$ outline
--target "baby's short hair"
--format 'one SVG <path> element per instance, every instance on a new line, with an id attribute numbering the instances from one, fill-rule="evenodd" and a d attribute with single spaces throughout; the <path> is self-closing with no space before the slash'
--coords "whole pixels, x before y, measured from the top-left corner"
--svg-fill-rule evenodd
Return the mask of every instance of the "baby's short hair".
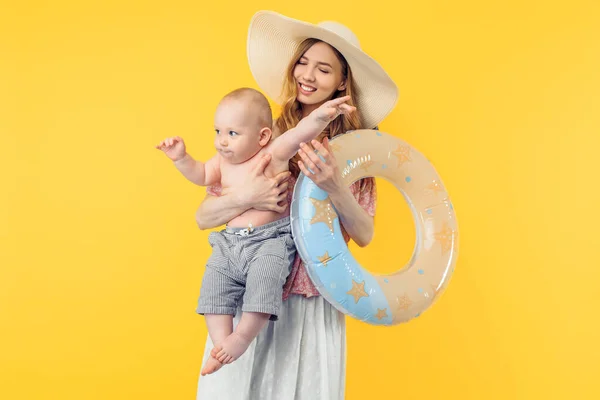
<path id="1" fill-rule="evenodd" d="M 252 88 L 245 87 L 236 89 L 225 95 L 221 101 L 222 102 L 226 100 L 238 100 L 250 103 L 254 108 L 255 114 L 261 127 L 267 127 L 271 129 L 273 124 L 272 111 L 269 103 L 266 97 L 259 91 Z"/>

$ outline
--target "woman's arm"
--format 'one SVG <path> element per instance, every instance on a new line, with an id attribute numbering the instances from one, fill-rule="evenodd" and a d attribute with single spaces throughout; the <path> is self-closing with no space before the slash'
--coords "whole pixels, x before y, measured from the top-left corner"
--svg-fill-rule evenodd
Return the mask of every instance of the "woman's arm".
<path id="1" fill-rule="evenodd" d="M 200 205 L 196 212 L 196 221 L 199 228 L 203 230 L 217 227 L 225 224 L 252 207 L 248 204 L 243 204 L 239 198 L 233 194 L 219 196 L 207 195 Z"/>
<path id="2" fill-rule="evenodd" d="M 244 212 L 252 208 L 279 212 L 283 212 L 287 207 L 287 195 L 288 185 L 287 181 L 290 175 L 289 171 L 283 172 L 272 178 L 267 178 L 264 174 L 264 170 L 271 160 L 271 156 L 267 154 L 262 158 L 248 177 L 244 186 L 234 191 L 227 191 L 218 196 L 207 195 L 196 212 L 196 221 L 200 229 L 209 229 L 223 225 Z"/>
<path id="3" fill-rule="evenodd" d="M 323 145 L 314 139 L 311 143 L 313 147 L 303 143 L 299 152 L 302 159 L 298 164 L 302 172 L 312 180 L 319 187 L 327 192 L 338 213 L 341 224 L 352 240 L 362 247 L 367 245 L 372 241 L 374 230 L 374 220 L 359 204 L 354 197 L 349 187 L 344 185 L 334 157 L 329 148 L 328 138 L 324 138 Z M 317 155 L 323 156 L 323 160 Z M 310 172 L 307 167 L 314 172 Z M 318 155 L 314 151 L 318 151 Z"/>
<path id="4" fill-rule="evenodd" d="M 367 213 L 360 205 L 348 187 L 344 187 L 340 192 L 335 192 L 329 193 L 330 198 L 335 207 L 343 227 L 350 237 L 361 247 L 365 247 L 372 241 L 374 233 L 374 218 Z"/>

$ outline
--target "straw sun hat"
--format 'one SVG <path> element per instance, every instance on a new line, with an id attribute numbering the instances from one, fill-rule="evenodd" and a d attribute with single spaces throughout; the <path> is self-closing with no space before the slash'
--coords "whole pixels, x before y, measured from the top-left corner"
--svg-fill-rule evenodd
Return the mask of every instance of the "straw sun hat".
<path id="1" fill-rule="evenodd" d="M 282 103 L 281 95 L 287 67 L 295 51 L 302 41 L 308 38 L 315 38 L 327 43 L 338 50 L 344 57 L 351 68 L 357 93 L 356 105 L 364 128 L 371 129 L 380 123 L 395 107 L 398 97 L 398 88 L 390 77 L 376 61 L 361 50 L 358 39 L 350 29 L 340 23 L 328 21 L 315 24 L 293 19 L 271 11 L 260 11 L 253 16 L 248 30 L 247 52 L 250 69 L 259 87 L 276 102 Z"/>

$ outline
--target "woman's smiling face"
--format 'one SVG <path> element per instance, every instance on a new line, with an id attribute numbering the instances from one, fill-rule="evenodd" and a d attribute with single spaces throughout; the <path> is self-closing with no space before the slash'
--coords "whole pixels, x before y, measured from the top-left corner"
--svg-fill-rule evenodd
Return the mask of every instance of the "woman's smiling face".
<path id="1" fill-rule="evenodd" d="M 306 51 L 295 65 L 293 73 L 297 86 L 298 91 L 297 100 L 304 105 L 314 106 L 318 106 L 331 98 L 335 92 L 345 89 L 345 81 L 342 69 L 342 65 L 330 45 L 323 42 L 317 42 Z"/>

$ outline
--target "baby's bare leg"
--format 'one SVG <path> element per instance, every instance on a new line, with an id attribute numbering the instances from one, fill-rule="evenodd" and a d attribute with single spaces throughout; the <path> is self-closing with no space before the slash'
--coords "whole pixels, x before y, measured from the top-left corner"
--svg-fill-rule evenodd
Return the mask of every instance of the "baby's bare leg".
<path id="1" fill-rule="evenodd" d="M 258 335 L 265 326 L 269 320 L 270 314 L 251 312 L 244 312 L 239 323 L 234 332 L 229 335 L 220 345 L 216 345 L 215 348 L 211 354 L 215 359 L 224 364 L 228 364 L 239 358 L 247 349 L 252 342 Z"/>
<path id="2" fill-rule="evenodd" d="M 214 346 L 220 346 L 226 338 L 232 334 L 233 328 L 233 316 L 229 315 L 206 314 L 205 319 L 210 337 Z M 213 373 L 220 369 L 223 365 L 222 363 L 212 356 L 211 356 L 204 367 L 201 372 L 202 376 Z"/>

